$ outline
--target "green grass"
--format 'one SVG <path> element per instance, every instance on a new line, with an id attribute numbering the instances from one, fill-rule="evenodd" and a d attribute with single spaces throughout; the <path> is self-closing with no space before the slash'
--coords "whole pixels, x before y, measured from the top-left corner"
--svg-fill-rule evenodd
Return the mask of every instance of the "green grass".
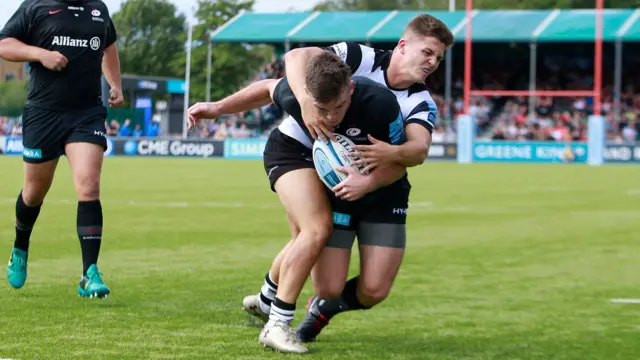
<path id="1" fill-rule="evenodd" d="M 586 166 L 429 163 L 410 171 L 412 190 L 406 258 L 389 299 L 373 310 L 339 315 L 311 349 L 312 359 L 526 359 L 607 360 L 640 358 L 640 305 L 611 304 L 610 298 L 640 298 L 640 167 L 614 166 L 591 168 Z M 258 332 L 241 308 L 242 296 L 257 292 L 273 257 L 289 237 L 285 216 L 269 186 L 260 161 L 239 161 L 149 158 L 108 158 L 102 177 L 105 229 L 100 268 L 113 293 L 107 301 L 82 299 L 75 295 L 82 265 L 75 227 L 76 206 L 69 168 L 63 158 L 53 187 L 33 233 L 27 284 L 22 290 L 11 290 L 5 279 L 5 270 L 0 271 L 0 358 L 29 359 L 266 359 L 286 356 L 262 350 L 257 341 Z M 8 257 L 14 235 L 14 202 L 23 181 L 20 157 L 0 157 L 0 234 L 4 255 Z M 312 292 L 308 282 L 298 304 L 299 310 Z"/>

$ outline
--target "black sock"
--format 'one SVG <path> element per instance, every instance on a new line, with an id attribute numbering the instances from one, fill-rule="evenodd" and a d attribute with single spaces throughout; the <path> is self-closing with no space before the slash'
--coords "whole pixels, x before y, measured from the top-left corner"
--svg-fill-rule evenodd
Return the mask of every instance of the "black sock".
<path id="1" fill-rule="evenodd" d="M 16 207 L 16 236 L 14 244 L 15 248 L 28 252 L 32 230 L 40 212 L 41 208 L 41 204 L 35 207 L 30 207 L 25 204 L 23 198 L 22 191 L 17 198 Z"/>
<path id="2" fill-rule="evenodd" d="M 328 320 L 341 312 L 357 310 L 366 309 L 370 307 L 366 307 L 360 303 L 357 297 L 357 286 L 359 279 L 359 275 L 346 282 L 345 286 L 341 295 L 332 299 L 320 302 L 319 308 L 320 314 L 324 316 Z"/>
<path id="3" fill-rule="evenodd" d="M 81 246 L 83 263 L 83 276 L 85 276 L 88 269 L 92 264 L 97 264 L 101 243 L 102 237 L 103 215 L 100 200 L 95 200 L 91 201 L 78 201 L 77 226 L 77 231 Z"/>

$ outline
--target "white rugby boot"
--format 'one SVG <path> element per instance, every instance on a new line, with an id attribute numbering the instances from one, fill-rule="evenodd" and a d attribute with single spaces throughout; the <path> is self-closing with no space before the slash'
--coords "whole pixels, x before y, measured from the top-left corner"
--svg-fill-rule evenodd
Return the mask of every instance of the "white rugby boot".
<path id="1" fill-rule="evenodd" d="M 263 313 L 260 306 L 260 294 L 255 295 L 251 295 L 244 297 L 242 304 L 244 311 L 254 316 L 260 320 L 265 324 L 268 320 L 269 314 Z"/>
<path id="2" fill-rule="evenodd" d="M 284 353 L 297 353 L 299 354 L 308 352 L 308 348 L 298 341 L 296 332 L 288 323 L 281 321 L 276 321 L 274 325 L 266 324 L 259 336 L 259 343 L 274 350 Z"/>

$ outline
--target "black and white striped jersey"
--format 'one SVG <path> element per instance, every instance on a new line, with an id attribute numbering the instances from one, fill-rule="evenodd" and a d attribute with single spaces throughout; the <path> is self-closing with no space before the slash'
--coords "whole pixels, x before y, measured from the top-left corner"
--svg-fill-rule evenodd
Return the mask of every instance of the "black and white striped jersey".
<path id="1" fill-rule="evenodd" d="M 342 42 L 330 46 L 325 49 L 335 53 L 351 68 L 353 76 L 359 76 L 368 78 L 380 84 L 390 90 L 395 96 L 400 107 L 405 126 L 410 123 L 416 123 L 421 125 L 431 132 L 435 126 L 438 111 L 435 103 L 424 84 L 416 83 L 406 89 L 397 89 L 388 85 L 386 73 L 393 51 L 375 49 L 352 42 Z M 300 124 L 292 117 L 288 115 L 277 128 L 283 133 L 297 140 L 309 148 L 312 148 L 312 142 Z"/>
<path id="2" fill-rule="evenodd" d="M 369 78 L 385 86 L 395 94 L 401 109 L 405 124 L 416 123 L 421 125 L 431 132 L 435 128 L 438 109 L 436 105 L 425 85 L 421 83 L 416 83 L 406 89 L 397 89 L 390 86 L 387 77 L 387 71 L 393 51 L 376 49 L 355 43 L 351 42 L 342 42 L 330 46 L 326 49 L 333 52 L 341 58 L 351 68 L 353 76 L 361 76 Z"/>

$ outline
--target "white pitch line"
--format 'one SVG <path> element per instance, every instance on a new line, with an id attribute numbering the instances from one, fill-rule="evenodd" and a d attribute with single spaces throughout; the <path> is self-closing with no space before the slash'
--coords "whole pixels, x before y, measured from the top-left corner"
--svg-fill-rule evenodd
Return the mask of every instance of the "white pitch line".
<path id="1" fill-rule="evenodd" d="M 626 299 L 620 298 L 622 299 L 610 299 L 610 302 L 614 303 L 631 304 L 640 304 L 640 299 Z"/>
<path id="2" fill-rule="evenodd" d="M 626 194 L 629 195 L 636 196 L 640 195 L 640 189 L 630 189 L 626 191 Z"/>
<path id="3" fill-rule="evenodd" d="M 170 208 L 187 208 L 191 207 L 210 208 L 248 208 L 271 209 L 281 208 L 280 204 L 257 204 L 238 202 L 200 202 L 178 201 L 124 201 L 100 200 L 103 205 L 125 206 L 138 207 L 148 207 L 157 208 L 161 207 Z M 78 200 L 64 199 L 46 199 L 44 204 L 63 205 L 76 205 Z M 410 208 L 421 209 L 431 208 L 433 204 L 429 202 L 417 202 L 408 204 Z M 16 198 L 0 198 L 0 202 L 5 203 L 15 203 Z"/>

